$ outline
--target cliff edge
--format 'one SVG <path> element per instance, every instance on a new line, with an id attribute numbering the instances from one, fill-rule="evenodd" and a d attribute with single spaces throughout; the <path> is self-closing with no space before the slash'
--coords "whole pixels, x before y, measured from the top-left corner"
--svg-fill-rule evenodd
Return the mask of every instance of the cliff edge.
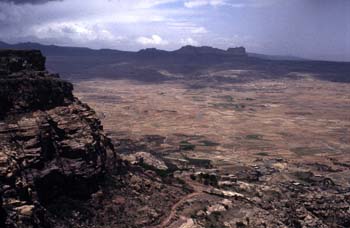
<path id="1" fill-rule="evenodd" d="M 74 97 L 72 84 L 60 79 L 58 75 L 45 71 L 45 59 L 39 51 L 0 51 L 0 227 L 119 227 L 143 227 L 156 225 L 167 215 L 175 203 L 190 191 L 184 184 L 162 170 L 162 175 L 153 170 L 146 169 L 138 165 L 132 165 L 127 161 L 123 161 L 115 152 L 112 142 L 103 132 L 103 128 L 94 110 Z M 153 162 L 154 158 L 148 156 L 144 163 Z"/>
<path id="2" fill-rule="evenodd" d="M 39 51 L 16 51 L 6 50 L 0 52 L 0 190 L 0 226 L 19 227 L 29 227 L 35 224 L 45 226 L 46 211 L 44 206 L 56 198 L 65 195 L 74 198 L 87 198 L 97 190 L 99 181 L 105 172 L 107 157 L 115 158 L 114 150 L 110 141 L 103 133 L 102 127 L 93 110 L 87 105 L 80 102 L 72 93 L 73 87 L 71 83 L 59 79 L 57 75 L 51 74 L 45 71 L 45 59 Z"/>

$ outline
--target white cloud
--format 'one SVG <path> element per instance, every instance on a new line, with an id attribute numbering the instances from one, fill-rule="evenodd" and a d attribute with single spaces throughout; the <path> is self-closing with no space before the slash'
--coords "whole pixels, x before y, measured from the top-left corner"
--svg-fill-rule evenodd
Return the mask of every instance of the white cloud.
<path id="1" fill-rule="evenodd" d="M 226 0 L 186 0 L 188 1 L 184 2 L 184 6 L 188 8 L 193 8 L 207 6 L 211 6 L 215 7 L 222 6 L 227 6 L 235 8 L 240 8 L 250 6 L 260 6 L 265 5 L 265 3 L 263 4 L 260 2 L 259 4 L 254 1 L 247 1 L 243 3 L 233 3 Z"/>
<path id="2" fill-rule="evenodd" d="M 139 8 L 152 8 L 156 6 L 170 3 L 179 1 L 177 0 L 140 0 L 136 3 L 136 7 Z"/>
<path id="3" fill-rule="evenodd" d="M 188 21 L 170 21 L 172 22 L 168 22 L 167 24 L 169 28 L 173 28 L 175 30 L 180 31 L 184 33 L 190 33 L 198 35 L 208 33 L 208 31 L 205 27 L 197 25 L 198 24 Z"/>
<path id="4" fill-rule="evenodd" d="M 63 37 L 68 38 L 72 40 L 85 42 L 88 41 L 97 41 L 95 40 L 104 41 L 114 41 L 119 42 L 125 38 L 121 36 L 114 36 L 108 29 L 95 25 L 85 23 L 69 22 L 64 22 L 60 23 L 50 23 L 33 27 L 33 31 L 35 35 L 39 38 L 43 39 L 52 38 L 58 38 Z"/>
<path id="5" fill-rule="evenodd" d="M 199 46 L 199 42 L 198 42 L 192 38 L 188 37 L 190 38 L 182 39 L 180 40 L 180 44 L 182 45 L 186 45 Z"/>
<path id="6" fill-rule="evenodd" d="M 226 0 L 187 0 L 184 4 L 184 6 L 188 8 L 192 8 L 206 6 L 220 6 L 225 5 L 227 4 Z"/>
<path id="7" fill-rule="evenodd" d="M 204 34 L 208 32 L 206 28 L 202 27 L 196 27 L 198 28 L 193 28 L 191 32 L 195 34 Z"/>
<path id="8" fill-rule="evenodd" d="M 167 45 L 169 42 L 165 40 L 164 40 L 158 35 L 153 35 L 150 37 L 143 37 L 145 36 L 139 37 L 135 41 L 143 45 Z"/>

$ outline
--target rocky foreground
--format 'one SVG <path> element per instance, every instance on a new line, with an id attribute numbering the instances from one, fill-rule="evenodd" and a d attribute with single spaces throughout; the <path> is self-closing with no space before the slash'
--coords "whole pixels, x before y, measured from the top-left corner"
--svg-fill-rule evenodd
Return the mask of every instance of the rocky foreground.
<path id="1" fill-rule="evenodd" d="M 39 51 L 0 51 L 0 197 L 0 227 L 53 227 L 102 226 L 132 227 L 154 222 L 164 213 L 163 209 L 167 208 L 183 194 L 183 189 L 181 185 L 173 187 L 169 184 L 163 187 L 163 180 L 153 172 L 146 173 L 136 167 L 130 167 L 119 159 L 109 138 L 104 135 L 102 127 L 93 110 L 87 105 L 82 103 L 72 95 L 73 86 L 68 82 L 59 79 L 57 75 L 51 74 L 45 71 L 45 59 Z M 147 206 L 152 204 L 158 197 L 168 193 L 165 199 L 152 209 Z"/>
<path id="2" fill-rule="evenodd" d="M 73 87 L 70 83 L 62 80 L 56 75 L 45 72 L 45 58 L 37 51 L 0 51 L 0 227 L 174 227 L 191 228 L 216 227 L 239 228 L 293 227 L 313 228 L 350 227 L 350 162 L 348 158 L 330 156 L 315 160 L 293 160 L 285 158 L 262 157 L 251 163 L 239 163 L 225 167 L 216 167 L 210 160 L 189 158 L 186 154 L 190 151 L 195 152 L 195 145 L 190 144 L 186 135 L 178 148 L 168 146 L 164 136 L 150 135 L 137 139 L 116 137 L 112 140 L 106 136 L 94 110 L 74 97 L 72 93 Z M 170 159 L 167 155 L 176 154 L 182 155 L 177 159 Z"/>

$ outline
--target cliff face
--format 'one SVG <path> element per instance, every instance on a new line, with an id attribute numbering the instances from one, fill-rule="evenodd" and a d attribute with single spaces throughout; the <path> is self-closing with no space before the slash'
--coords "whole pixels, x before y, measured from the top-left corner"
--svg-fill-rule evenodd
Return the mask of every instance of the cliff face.
<path id="1" fill-rule="evenodd" d="M 0 51 L 0 195 L 0 227 L 25 227 L 37 225 L 45 226 L 49 224 L 45 215 L 45 205 L 49 203 L 56 198 L 65 195 L 74 198 L 87 198 L 98 189 L 98 182 L 105 173 L 107 156 L 111 162 L 115 156 L 112 144 L 108 138 L 103 134 L 102 127 L 93 110 L 75 98 L 72 93 L 73 86 L 69 83 L 59 79 L 57 75 L 52 75 L 45 71 L 45 58 L 37 51 Z"/>
<path id="2" fill-rule="evenodd" d="M 2 72 L 11 73 L 21 71 L 26 69 L 31 70 L 40 71 L 44 71 L 45 69 L 45 62 L 46 58 L 42 55 L 40 51 L 34 50 L 30 51 L 20 50 L 15 51 L 11 50 L 2 50 L 0 53 L 0 67 L 2 71 Z"/>

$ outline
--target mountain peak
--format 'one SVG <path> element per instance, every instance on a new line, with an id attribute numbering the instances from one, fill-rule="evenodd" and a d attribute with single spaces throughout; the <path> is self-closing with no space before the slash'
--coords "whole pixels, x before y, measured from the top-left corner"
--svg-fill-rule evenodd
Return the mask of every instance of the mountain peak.
<path id="1" fill-rule="evenodd" d="M 137 52 L 139 53 L 153 53 L 166 52 L 166 51 L 155 48 L 144 48 L 146 49 L 142 49 Z"/>
<path id="2" fill-rule="evenodd" d="M 247 56 L 246 51 L 244 47 L 230 48 L 229 47 L 226 51 L 221 49 L 208 46 L 196 46 L 186 45 L 188 46 L 184 46 L 174 52 L 184 54 L 196 54 L 194 55 L 203 54 L 207 54 L 226 55 L 232 55 Z"/>
<path id="3" fill-rule="evenodd" d="M 176 52 L 184 54 L 215 54 L 222 53 L 225 51 L 220 49 L 207 46 L 194 46 L 188 45 L 180 48 L 179 50 L 175 51 Z"/>
<path id="4" fill-rule="evenodd" d="M 228 48 L 226 52 L 228 52 L 230 54 L 238 55 L 242 55 L 246 56 L 247 54 L 246 49 L 243 47 L 236 47 L 234 48 Z"/>

